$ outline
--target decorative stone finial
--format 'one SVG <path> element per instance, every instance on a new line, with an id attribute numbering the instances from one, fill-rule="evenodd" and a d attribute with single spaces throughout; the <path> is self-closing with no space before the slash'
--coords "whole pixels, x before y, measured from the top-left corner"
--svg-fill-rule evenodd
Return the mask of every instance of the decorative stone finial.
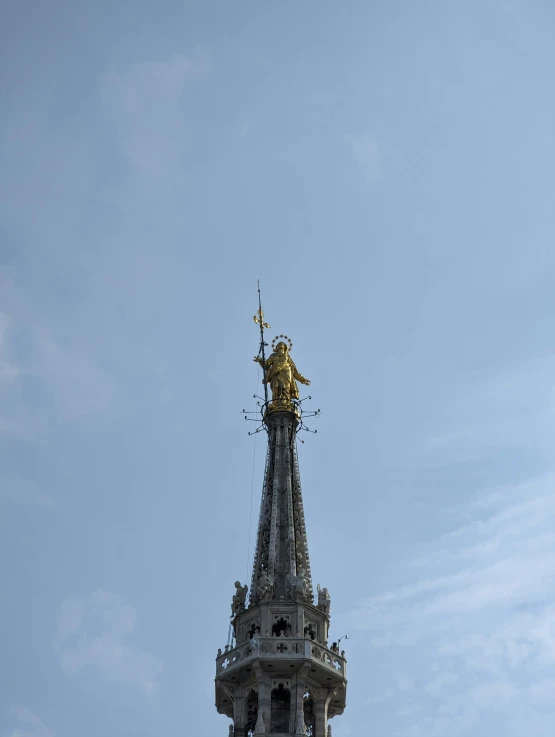
<path id="1" fill-rule="evenodd" d="M 305 737 L 307 734 L 306 726 L 304 718 L 304 711 L 301 709 L 298 710 L 296 721 L 296 726 L 295 737 Z"/>
<path id="2" fill-rule="evenodd" d="M 331 600 L 327 588 L 321 588 L 319 583 L 317 586 L 318 598 L 317 606 L 325 615 L 329 617 L 330 611 Z"/>
<path id="3" fill-rule="evenodd" d="M 262 711 L 259 709 L 254 733 L 255 737 L 259 736 L 264 737 L 266 732 Z"/>

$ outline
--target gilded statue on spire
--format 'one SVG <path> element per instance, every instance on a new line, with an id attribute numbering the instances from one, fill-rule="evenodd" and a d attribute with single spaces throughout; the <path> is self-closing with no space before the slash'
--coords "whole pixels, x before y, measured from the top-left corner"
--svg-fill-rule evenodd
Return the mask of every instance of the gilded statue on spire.
<path id="1" fill-rule="evenodd" d="M 270 386 L 272 393 L 272 400 L 269 410 L 285 409 L 289 410 L 291 406 L 291 400 L 299 400 L 299 392 L 297 381 L 305 385 L 310 385 L 310 381 L 299 373 L 294 362 L 289 355 L 292 345 L 291 339 L 284 335 L 278 335 L 272 342 L 273 351 L 269 358 L 264 361 L 259 355 L 253 359 L 262 366 L 265 372 L 264 383 Z M 283 337 L 289 344 L 281 340 Z"/>

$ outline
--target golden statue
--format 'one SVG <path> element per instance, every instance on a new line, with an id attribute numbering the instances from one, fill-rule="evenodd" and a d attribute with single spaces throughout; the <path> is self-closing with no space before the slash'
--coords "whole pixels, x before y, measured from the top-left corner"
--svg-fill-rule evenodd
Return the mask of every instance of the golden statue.
<path id="1" fill-rule="evenodd" d="M 265 371 L 265 378 L 262 382 L 270 385 L 272 393 L 272 409 L 285 408 L 290 409 L 291 400 L 300 398 L 297 381 L 305 385 L 310 385 L 310 381 L 300 374 L 289 354 L 292 344 L 287 336 L 280 335 L 275 338 L 271 345 L 274 351 L 264 363 L 259 355 L 253 359 L 260 364 Z M 276 340 L 283 337 L 289 341 L 289 346 L 281 340 L 275 346 Z"/>

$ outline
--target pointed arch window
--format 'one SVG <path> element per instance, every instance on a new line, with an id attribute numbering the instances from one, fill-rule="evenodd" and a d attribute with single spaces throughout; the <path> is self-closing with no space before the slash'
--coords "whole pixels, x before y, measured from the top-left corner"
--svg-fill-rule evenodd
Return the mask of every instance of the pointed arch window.
<path id="1" fill-rule="evenodd" d="M 271 697 L 271 724 L 270 729 L 271 733 L 289 733 L 290 726 L 291 695 L 289 690 L 285 688 L 281 682 L 276 689 L 272 690 Z"/>
<path id="2" fill-rule="evenodd" d="M 251 737 L 254 735 L 258 712 L 258 694 L 255 690 L 251 690 L 246 700 L 247 722 L 245 729 L 245 733 L 246 737 Z"/>
<path id="3" fill-rule="evenodd" d="M 288 620 L 284 618 L 280 618 L 272 625 L 272 635 L 278 637 L 282 636 L 282 632 L 286 636 L 290 635 L 291 631 L 291 626 Z"/>
<path id="4" fill-rule="evenodd" d="M 314 701 L 312 693 L 308 690 L 303 696 L 303 704 L 304 718 L 307 737 L 314 737 L 315 733 L 315 724 Z"/>

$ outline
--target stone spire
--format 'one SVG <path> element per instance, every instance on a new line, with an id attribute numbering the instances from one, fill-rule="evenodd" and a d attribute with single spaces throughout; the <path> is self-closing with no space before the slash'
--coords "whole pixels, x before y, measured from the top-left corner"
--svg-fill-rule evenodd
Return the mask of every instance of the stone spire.
<path id="1" fill-rule="evenodd" d="M 216 658 L 216 708 L 234 721 L 229 731 L 235 737 L 268 737 L 272 735 L 303 737 L 328 737 L 329 718 L 344 712 L 346 696 L 346 659 L 335 642 L 329 647 L 330 599 L 327 589 L 318 587 L 318 601 L 314 601 L 295 435 L 302 421 L 297 382 L 310 384 L 299 372 L 290 356 L 292 343 L 285 335 L 277 336 L 272 343 L 273 352 L 266 361 L 264 351 L 264 318 L 261 308 L 254 319 L 261 327 L 261 354 L 256 359 L 264 369 L 265 399 L 263 407 L 263 422 L 268 435 L 268 446 L 250 594 L 247 601 L 247 587 L 236 582 L 232 605 L 232 624 L 234 639 Z M 269 401 L 267 387 L 273 392 Z"/>
<path id="2" fill-rule="evenodd" d="M 265 421 L 268 432 L 268 446 L 257 539 L 250 594 L 250 605 L 265 601 L 293 601 L 313 603 L 313 592 L 296 443 L 296 432 L 299 420 L 296 411 L 274 411 L 267 414 Z"/>

